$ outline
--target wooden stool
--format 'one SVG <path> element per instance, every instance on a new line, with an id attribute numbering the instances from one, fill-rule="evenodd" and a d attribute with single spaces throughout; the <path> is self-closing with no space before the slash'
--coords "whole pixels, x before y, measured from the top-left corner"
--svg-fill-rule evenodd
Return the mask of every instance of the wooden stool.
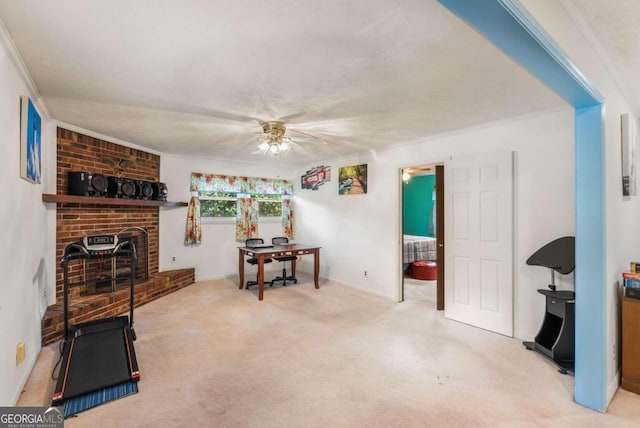
<path id="1" fill-rule="evenodd" d="M 437 266 L 436 262 L 430 261 L 416 261 L 411 264 L 411 276 L 413 279 L 426 280 L 437 280 Z"/>

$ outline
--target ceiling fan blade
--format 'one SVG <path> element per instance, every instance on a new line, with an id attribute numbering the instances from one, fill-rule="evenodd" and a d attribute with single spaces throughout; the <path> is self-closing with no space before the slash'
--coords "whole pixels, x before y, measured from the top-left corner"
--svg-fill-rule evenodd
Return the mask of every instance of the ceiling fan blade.
<path id="1" fill-rule="evenodd" d="M 291 144 L 292 149 L 302 155 L 307 156 L 311 156 L 312 154 L 309 150 L 297 143 L 292 141 L 290 144 Z"/>
<path id="2" fill-rule="evenodd" d="M 303 111 L 300 112 L 296 113 L 280 117 L 280 118 L 277 119 L 284 122 L 289 122 L 294 119 L 305 115 L 307 113 Z"/>
<path id="3" fill-rule="evenodd" d="M 270 117 L 274 119 L 278 117 L 276 113 L 274 111 L 268 104 L 265 99 L 261 94 L 259 97 L 266 111 L 269 115 Z"/>
<path id="4" fill-rule="evenodd" d="M 319 147 L 327 145 L 327 143 L 321 140 L 313 138 L 303 139 L 296 138 L 292 140 L 290 140 L 291 142 L 296 144 L 301 147 L 309 148 L 314 147 L 314 146 Z"/>
<path id="5" fill-rule="evenodd" d="M 287 123 L 292 120 L 305 115 L 306 113 L 305 111 L 301 111 L 296 113 L 289 114 L 284 116 L 278 116 L 274 109 L 273 110 L 262 95 L 260 95 L 260 99 L 266 111 L 274 121 L 275 120 Z"/>
<path id="6" fill-rule="evenodd" d="M 170 112 L 177 112 L 199 116 L 203 116 L 207 118 L 215 118 L 244 123 L 251 122 L 260 122 L 260 119 L 247 115 L 227 111 L 223 111 L 211 108 L 186 104 L 173 101 L 165 102 L 165 106 L 162 110 Z"/>
<path id="7" fill-rule="evenodd" d="M 220 146 L 238 145 L 250 143 L 257 139 L 256 136 L 249 137 L 245 134 L 231 134 L 218 139 L 216 141 L 212 141 L 212 145 L 213 144 Z"/>
<path id="8" fill-rule="evenodd" d="M 300 135 L 302 135 L 307 138 L 311 138 L 312 139 L 320 144 L 327 144 L 327 141 L 315 135 L 313 135 L 309 133 L 295 129 L 288 128 L 288 130 L 292 133 L 296 133 Z"/>
<path id="9" fill-rule="evenodd" d="M 351 137 L 337 135 L 324 132 L 320 132 L 316 131 L 321 137 L 316 138 L 327 140 L 326 141 L 337 144 L 342 144 L 364 150 L 370 150 L 370 147 L 362 144 L 363 143 L 352 141 L 355 140 Z"/>
<path id="10" fill-rule="evenodd" d="M 261 120 L 250 116 L 249 116 L 228 112 L 219 111 L 217 110 L 207 109 L 205 114 L 219 118 L 233 121 L 246 122 L 258 122 Z"/>

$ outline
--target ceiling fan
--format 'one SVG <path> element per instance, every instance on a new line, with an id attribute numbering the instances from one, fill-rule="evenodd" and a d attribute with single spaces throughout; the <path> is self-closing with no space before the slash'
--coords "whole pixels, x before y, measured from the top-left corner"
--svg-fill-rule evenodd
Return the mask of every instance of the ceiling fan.
<path id="1" fill-rule="evenodd" d="M 286 126 L 284 122 L 280 121 L 268 121 L 262 123 L 262 125 L 264 136 L 258 146 L 258 150 L 263 154 L 267 154 L 275 155 L 287 153 L 291 148 L 291 139 L 287 136 L 285 136 Z"/>
<path id="2" fill-rule="evenodd" d="M 282 116 L 273 111 L 264 99 L 260 97 L 263 103 L 263 108 L 272 119 L 264 120 L 253 116 L 226 111 L 222 111 L 209 108 L 188 106 L 182 104 L 174 105 L 174 109 L 192 114 L 198 117 L 223 119 L 224 121 L 240 123 L 243 127 L 236 133 L 229 134 L 223 141 L 216 142 L 220 145 L 227 145 L 254 144 L 258 138 L 258 148 L 250 153 L 252 154 L 277 155 L 284 154 L 292 150 L 304 155 L 313 155 L 308 148 L 308 144 L 344 146 L 352 146 L 360 150 L 369 150 L 366 145 L 350 136 L 342 135 L 327 130 L 323 130 L 323 126 L 316 122 L 298 123 L 294 124 L 290 122 L 308 114 L 304 111 Z M 248 124 L 253 128 L 256 124 L 261 127 L 261 131 L 256 131 L 257 137 L 247 139 L 246 132 Z M 209 123 L 205 126 L 227 126 L 220 123 Z"/>
<path id="3" fill-rule="evenodd" d="M 308 156 L 309 152 L 305 149 L 298 143 L 309 143 L 326 144 L 326 141 L 313 135 L 300 131 L 291 129 L 290 131 L 299 135 L 296 137 L 292 137 L 285 135 L 287 131 L 287 126 L 283 120 L 273 120 L 260 122 L 262 129 L 262 134 L 259 138 L 258 150 L 252 152 L 253 154 L 274 155 L 284 154 L 293 149 Z"/>

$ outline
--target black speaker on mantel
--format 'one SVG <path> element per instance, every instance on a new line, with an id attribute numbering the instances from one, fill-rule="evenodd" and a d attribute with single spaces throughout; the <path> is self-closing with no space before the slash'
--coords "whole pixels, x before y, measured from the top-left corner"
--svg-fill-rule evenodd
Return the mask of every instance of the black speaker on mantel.
<path id="1" fill-rule="evenodd" d="M 137 190 L 136 194 L 138 199 L 146 200 L 150 200 L 153 198 L 154 190 L 153 184 L 149 182 L 142 180 L 137 180 L 136 182 Z"/>
<path id="2" fill-rule="evenodd" d="M 72 172 L 68 172 L 68 194 L 81 196 L 104 197 L 108 194 L 109 181 L 106 175 L 97 173 L 82 171 L 76 171 Z"/>
<path id="3" fill-rule="evenodd" d="M 116 198 L 128 199 L 132 199 L 136 198 L 137 188 L 135 181 L 131 179 L 120 177 L 115 177 L 111 176 L 108 177 L 109 183 L 109 189 L 108 196 Z"/>
<path id="4" fill-rule="evenodd" d="M 168 193 L 168 188 L 166 184 L 161 182 L 156 182 L 158 183 L 152 183 L 153 187 L 153 195 L 152 199 L 154 200 L 163 201 L 167 201 Z"/>

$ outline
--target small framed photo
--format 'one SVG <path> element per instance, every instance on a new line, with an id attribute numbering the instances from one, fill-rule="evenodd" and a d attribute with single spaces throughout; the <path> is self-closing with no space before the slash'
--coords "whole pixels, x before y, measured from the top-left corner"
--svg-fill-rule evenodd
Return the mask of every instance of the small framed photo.
<path id="1" fill-rule="evenodd" d="M 41 126 L 42 128 L 41 118 L 34 105 L 28 96 L 21 96 L 21 130 L 20 132 L 21 146 L 20 154 L 21 158 L 20 171 L 22 178 L 33 183 L 40 183 L 41 179 Z"/>
<path id="2" fill-rule="evenodd" d="M 367 164 L 362 164 L 360 165 L 355 165 L 339 168 L 339 176 L 338 191 L 339 195 L 367 194 Z"/>
<path id="3" fill-rule="evenodd" d="M 636 194 L 637 155 L 637 130 L 636 123 L 629 114 L 621 114 L 621 143 L 622 165 L 622 186 L 623 196 L 635 196 Z"/>

